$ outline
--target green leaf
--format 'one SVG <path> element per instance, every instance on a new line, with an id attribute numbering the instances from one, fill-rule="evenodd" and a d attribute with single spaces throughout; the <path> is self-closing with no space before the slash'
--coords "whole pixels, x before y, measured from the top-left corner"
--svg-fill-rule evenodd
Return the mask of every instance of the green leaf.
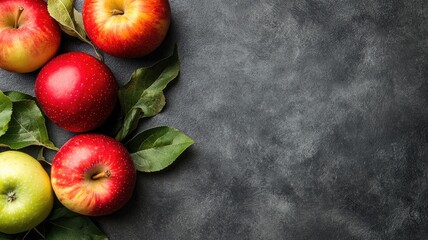
<path id="1" fill-rule="evenodd" d="M 44 153 L 44 149 L 46 148 L 42 147 L 39 150 L 38 154 L 36 159 L 40 162 L 43 163 L 50 165 L 52 165 L 51 162 L 50 162 L 45 158 Z"/>
<path id="2" fill-rule="evenodd" d="M 52 226 L 46 237 L 47 240 L 51 240 L 78 239 L 82 239 L 101 240 L 108 239 L 106 235 L 99 229 L 89 217 L 81 215 L 74 213 L 63 207 L 54 210 L 47 222 Z"/>
<path id="3" fill-rule="evenodd" d="M 15 91 L 8 91 L 4 94 L 13 102 L 15 102 L 23 100 L 34 100 L 36 99 L 32 96 L 21 92 Z"/>
<path id="4" fill-rule="evenodd" d="M 0 240 L 11 240 L 16 238 L 12 235 L 8 235 L 0 232 Z"/>
<path id="5" fill-rule="evenodd" d="M 48 0 L 47 3 L 48 7 L 48 11 L 51 17 L 55 19 L 58 23 L 62 30 L 64 32 L 70 36 L 75 37 L 88 44 L 92 46 L 97 56 L 103 61 L 103 56 L 98 51 L 98 50 L 87 37 L 83 22 L 82 15 L 78 10 L 74 8 L 74 0 Z"/>
<path id="6" fill-rule="evenodd" d="M 160 113 L 165 105 L 165 97 L 163 91 L 171 81 L 177 78 L 180 70 L 177 47 L 175 46 L 173 54 L 167 58 L 160 61 L 150 67 L 143 67 L 134 71 L 128 83 L 121 87 L 118 94 L 120 104 L 124 117 L 123 124 L 116 137 L 119 141 L 127 137 L 129 133 L 137 128 L 140 118 L 156 116 L 156 114 Z"/>
<path id="7" fill-rule="evenodd" d="M 6 132 L 8 128 L 10 120 L 11 120 L 12 112 L 12 102 L 1 90 L 0 92 L 0 136 L 4 135 Z"/>
<path id="8" fill-rule="evenodd" d="M 8 128 L 5 134 L 0 137 L 0 147 L 8 147 L 12 149 L 20 149 L 32 145 L 42 146 L 54 150 L 59 150 L 49 139 L 44 117 L 36 103 L 31 96 L 18 92 L 7 92 L 6 94 L 12 102 L 12 113 Z"/>
<path id="9" fill-rule="evenodd" d="M 139 134 L 129 141 L 126 146 L 138 171 L 147 172 L 153 172 L 162 170 L 170 165 L 190 146 L 195 143 L 192 139 L 177 129 L 166 126 L 160 126 L 162 127 L 153 128 L 145 131 Z"/>
<path id="10" fill-rule="evenodd" d="M 73 8 L 73 13 L 74 21 L 75 25 L 79 32 L 81 32 L 85 37 L 87 40 L 86 36 L 86 32 L 84 26 L 82 14 L 75 8 Z"/>
<path id="11" fill-rule="evenodd" d="M 74 9 L 74 0 L 47 0 L 49 14 L 58 22 L 62 30 L 67 34 L 73 37 L 76 37 L 85 42 L 88 42 L 84 28 L 80 21 L 81 15 L 78 11 Z"/>

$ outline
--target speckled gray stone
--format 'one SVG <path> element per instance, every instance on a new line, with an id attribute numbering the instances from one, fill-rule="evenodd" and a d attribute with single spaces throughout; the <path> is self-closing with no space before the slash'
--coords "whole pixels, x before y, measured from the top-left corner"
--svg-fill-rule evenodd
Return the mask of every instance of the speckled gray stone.
<path id="1" fill-rule="evenodd" d="M 173 166 L 162 172 L 149 174 L 139 173 L 135 194 L 127 206 L 115 214 L 93 219 L 112 239 L 356 239 L 360 240 L 389 239 L 426 239 L 428 234 L 428 27 L 428 5 L 426 1 L 371 0 L 353 1 L 310 0 L 214 1 L 203 0 L 171 1 L 172 23 L 168 39 L 157 52 L 143 59 L 127 60 L 105 56 L 119 83 L 124 85 L 133 70 L 169 54 L 173 43 L 177 41 L 181 63 L 181 76 L 166 90 L 167 106 L 161 114 L 148 120 L 139 130 L 162 125 L 175 126 L 197 141 Z M 12 74 L 0 70 L 0 88 L 20 90 L 32 94 L 35 74 Z M 82 50 L 92 54 L 93 49 L 66 36 L 60 51 Z M 49 123 L 51 137 L 58 146 L 62 144 L 72 135 Z M 82 1 L 76 1 L 76 6 L 81 9 Z"/>

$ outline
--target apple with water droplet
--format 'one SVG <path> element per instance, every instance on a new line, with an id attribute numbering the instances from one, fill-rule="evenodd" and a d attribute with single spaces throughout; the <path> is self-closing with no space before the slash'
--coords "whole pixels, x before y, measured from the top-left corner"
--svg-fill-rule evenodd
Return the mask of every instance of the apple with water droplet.
<path id="1" fill-rule="evenodd" d="M 50 61 L 40 70 L 35 83 L 35 96 L 41 108 L 47 117 L 62 128 L 72 132 L 86 132 L 94 129 L 100 126 L 111 114 L 116 104 L 118 87 L 115 77 L 109 67 L 93 56 L 83 52 L 69 52 L 57 56 Z"/>
<path id="2" fill-rule="evenodd" d="M 88 216 L 98 216 L 110 214 L 122 208 L 129 200 L 132 196 L 136 180 L 136 170 L 130 155 L 125 147 L 118 141 L 106 135 L 91 133 L 77 135 L 68 140 L 60 149 L 55 156 L 51 168 L 51 179 L 52 187 L 59 201 L 70 210 Z"/>
<path id="3" fill-rule="evenodd" d="M 1 0 L 0 5 L 0 68 L 4 69 L 11 72 L 25 73 L 34 71 L 40 68 L 54 56 L 59 48 L 61 40 L 61 30 L 58 24 L 49 14 L 46 3 L 42 0 Z"/>
<path id="4" fill-rule="evenodd" d="M 0 232 L 8 234 L 14 234 L 30 230 L 35 227 L 46 219 L 53 207 L 53 194 L 50 181 L 48 174 L 38 161 L 31 156 L 22 152 L 9 150 L 0 153 Z"/>

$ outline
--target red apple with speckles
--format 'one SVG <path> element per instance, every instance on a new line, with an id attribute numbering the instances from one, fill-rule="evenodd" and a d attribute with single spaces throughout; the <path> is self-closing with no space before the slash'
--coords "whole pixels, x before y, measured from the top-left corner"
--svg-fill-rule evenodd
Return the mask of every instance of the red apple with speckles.
<path id="1" fill-rule="evenodd" d="M 152 52 L 160 46 L 167 34 L 170 24 L 170 6 L 168 0 L 134 0 L 130 1 L 124 0 L 85 0 L 82 11 L 84 26 L 88 36 L 95 45 L 105 52 L 115 57 L 130 58 L 136 58 L 144 56 Z"/>
<path id="2" fill-rule="evenodd" d="M 73 132 L 86 132 L 94 129 L 100 126 L 109 116 L 112 112 L 116 103 L 118 86 L 115 78 L 108 66 L 89 54 L 82 52 L 69 52 L 56 57 L 49 62 L 42 68 L 37 77 L 35 84 L 35 95 L 42 109 L 46 116 L 63 129 Z"/>
<path id="3" fill-rule="evenodd" d="M 51 179 L 52 187 L 59 201 L 70 210 L 88 216 L 97 216 L 110 214 L 122 208 L 129 200 L 133 193 L 136 180 L 136 170 L 127 149 L 118 141 L 110 137 L 100 134 L 88 133 L 74 136 L 64 144 L 56 154 L 52 163 L 51 172 Z"/>
<path id="4" fill-rule="evenodd" d="M 49 14 L 46 3 L 42 0 L 0 0 L 0 68 L 13 72 L 25 73 L 34 71 L 40 68 L 55 55 L 60 45 L 61 37 L 61 31 L 58 24 Z"/>

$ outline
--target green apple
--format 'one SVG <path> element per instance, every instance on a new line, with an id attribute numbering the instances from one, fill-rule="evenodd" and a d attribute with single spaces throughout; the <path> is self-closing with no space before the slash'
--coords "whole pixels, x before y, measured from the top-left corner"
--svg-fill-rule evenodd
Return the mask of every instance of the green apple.
<path id="1" fill-rule="evenodd" d="M 46 171 L 37 160 L 27 154 L 22 152 L 9 150 L 0 153 L 0 232 L 8 234 L 13 234 L 23 232 L 32 229 L 46 219 L 53 207 L 53 191 L 50 183 L 50 179 Z"/>

